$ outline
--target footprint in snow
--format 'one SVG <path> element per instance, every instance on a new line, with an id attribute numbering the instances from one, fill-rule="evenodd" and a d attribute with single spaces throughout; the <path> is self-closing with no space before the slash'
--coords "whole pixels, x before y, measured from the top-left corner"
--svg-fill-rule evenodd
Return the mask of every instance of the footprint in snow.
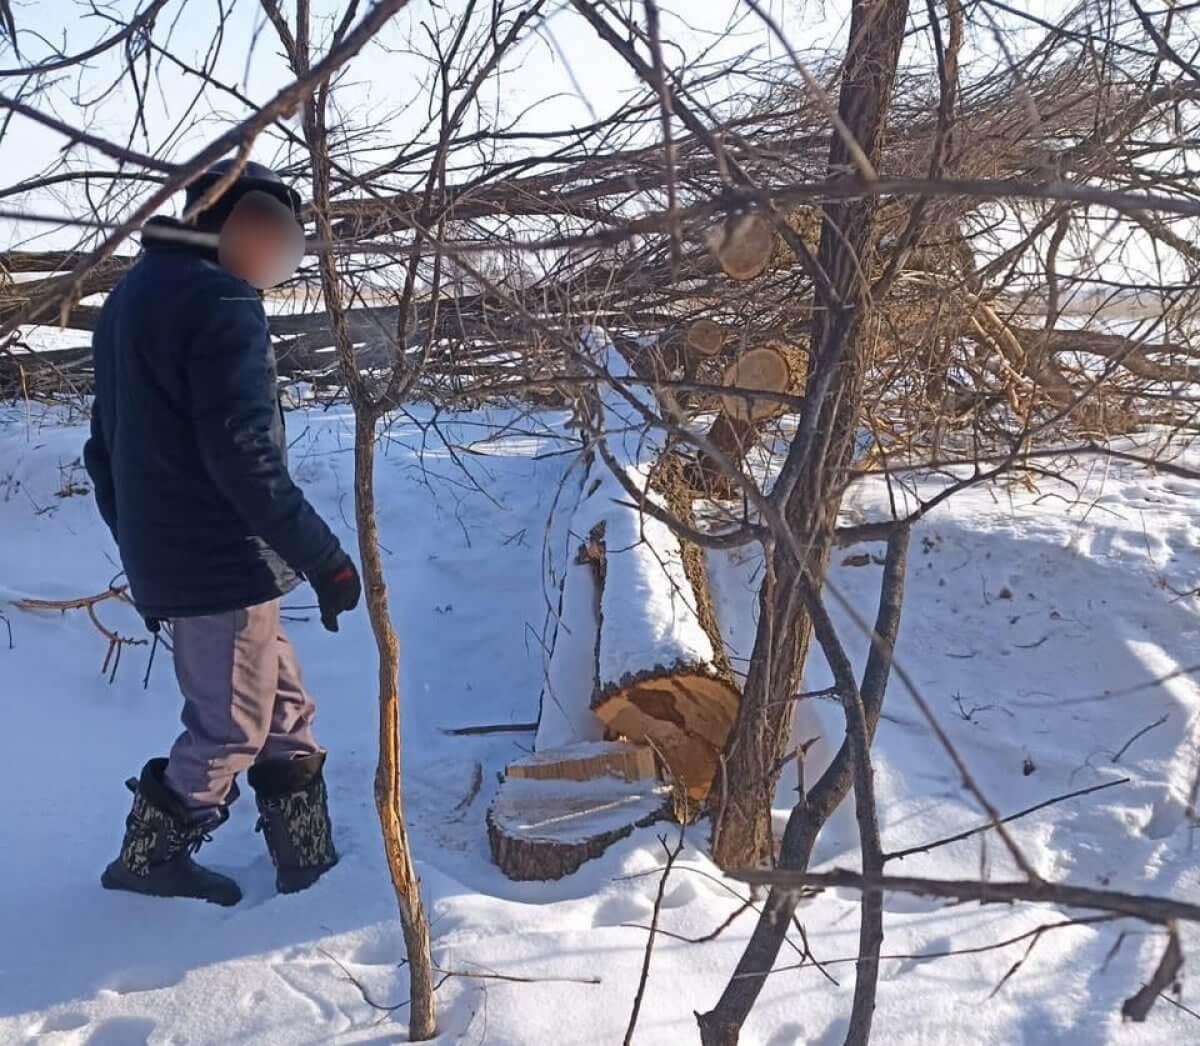
<path id="1" fill-rule="evenodd" d="M 115 971 L 102 981 L 98 990 L 111 992 L 122 995 L 159 990 L 176 986 L 182 979 L 182 974 L 167 974 L 162 969 L 147 967 L 132 967 Z"/>
<path id="2" fill-rule="evenodd" d="M 156 1022 L 150 1019 L 125 1017 L 108 1019 L 97 1024 L 89 1036 L 83 1040 L 83 1046 L 146 1046 L 156 1028 Z"/>
<path id="3" fill-rule="evenodd" d="M 613 895 L 604 900 L 595 911 L 593 919 L 593 926 L 598 928 L 619 926 L 628 923 L 644 923 L 652 913 L 653 903 L 639 893 L 630 891 Z"/>
<path id="4" fill-rule="evenodd" d="M 401 938 L 381 934 L 365 938 L 355 944 L 343 961 L 356 965 L 398 966 L 402 960 L 404 952 Z"/>
<path id="5" fill-rule="evenodd" d="M 90 1022 L 90 1018 L 82 1012 L 71 1010 L 64 1010 L 47 1016 L 34 1024 L 27 1032 L 30 1037 L 27 1041 L 31 1043 L 39 1041 L 41 1037 L 55 1033 L 67 1033 L 87 1027 Z"/>

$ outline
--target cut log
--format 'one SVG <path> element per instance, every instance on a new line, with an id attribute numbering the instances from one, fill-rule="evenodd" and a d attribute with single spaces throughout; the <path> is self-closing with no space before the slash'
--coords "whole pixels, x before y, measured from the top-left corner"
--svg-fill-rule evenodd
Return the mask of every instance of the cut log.
<path id="1" fill-rule="evenodd" d="M 702 357 L 714 357 L 721 353 L 725 340 L 725 332 L 723 327 L 714 321 L 707 319 L 699 319 L 691 324 L 687 329 L 686 340 L 687 347 L 690 352 Z"/>
<path id="2" fill-rule="evenodd" d="M 509 776 L 501 785 L 486 817 L 491 851 L 494 861 L 509 878 L 522 881 L 559 879 L 576 871 L 585 861 L 598 857 L 612 844 L 632 833 L 633 829 L 651 824 L 665 817 L 669 792 L 664 786 L 648 781 L 627 782 L 610 776 L 584 782 L 557 780 L 533 780 Z"/>
<path id="3" fill-rule="evenodd" d="M 644 742 L 658 753 L 672 779 L 677 799 L 685 797 L 691 803 L 701 803 L 710 792 L 718 772 L 722 750 L 737 714 L 738 693 L 731 682 L 718 676 L 677 666 L 669 670 L 653 670 L 602 691 L 593 707 L 611 735 Z"/>
<path id="4" fill-rule="evenodd" d="M 612 499 L 605 508 L 604 530 L 593 530 L 589 550 L 600 599 L 600 625 L 597 652 L 597 684 L 591 707 L 606 729 L 606 736 L 648 744 L 664 763 L 678 798 L 695 804 L 709 794 L 718 766 L 719 754 L 736 715 L 738 696 L 712 616 L 702 557 L 687 557 L 677 537 L 661 522 L 615 503 L 628 498 L 612 477 L 606 477 L 595 497 Z M 660 505 L 669 499 L 651 494 Z"/>
<path id="5" fill-rule="evenodd" d="M 642 510 L 637 502 L 650 502 L 683 520 L 690 518 L 691 502 L 679 462 L 645 432 L 643 410 L 656 410 L 651 391 L 634 384 L 621 391 L 640 400 L 637 407 L 615 390 L 595 403 L 594 416 L 607 434 L 601 453 L 591 465 L 569 527 L 577 549 L 564 583 L 560 618 L 547 674 L 553 682 L 544 693 L 536 751 L 600 737 L 648 746 L 656 755 L 674 790 L 675 806 L 680 816 L 692 816 L 713 784 L 719 753 L 736 714 L 738 695 L 708 590 L 705 560 L 700 550 L 684 546 L 668 526 Z M 604 358 L 605 369 L 619 380 L 632 363 L 611 349 Z"/>
<path id="6" fill-rule="evenodd" d="M 712 319 L 702 318 L 682 327 L 673 326 L 664 329 L 654 338 L 617 336 L 612 344 L 638 377 L 651 381 L 667 380 L 678 371 L 685 371 L 698 360 L 720 356 L 727 337 L 726 329 Z"/>
<path id="7" fill-rule="evenodd" d="M 743 390 L 782 393 L 795 396 L 802 394 L 807 371 L 807 359 L 803 352 L 791 346 L 773 343 L 751 348 L 727 368 L 722 380 L 727 387 Z M 774 399 L 732 393 L 721 395 L 722 410 L 709 429 L 708 439 L 733 465 L 742 462 L 759 439 L 767 421 L 794 408 Z M 738 488 L 712 455 L 701 452 L 687 474 L 687 483 L 696 493 L 719 499 L 738 497 Z"/>
<path id="8" fill-rule="evenodd" d="M 731 217 L 718 229 L 712 231 L 709 238 L 710 246 L 726 275 L 735 280 L 746 281 L 756 278 L 765 271 L 770 260 L 774 244 L 774 234 L 771 224 L 759 214 L 750 214 Z"/>
<path id="9" fill-rule="evenodd" d="M 792 375 L 789 360 L 781 351 L 770 345 L 747 350 L 727 368 L 723 377 L 723 385 L 737 391 L 721 397 L 724 412 L 734 419 L 751 422 L 779 415 L 785 408 L 778 400 L 753 396 L 754 392 L 786 393 L 792 385 Z"/>
<path id="10" fill-rule="evenodd" d="M 718 633 L 700 550 L 685 549 L 665 524 L 638 512 L 617 480 L 598 466 L 589 484 L 593 489 L 576 510 L 571 530 L 586 535 L 566 578 L 561 619 L 543 698 L 537 748 L 560 746 L 600 735 L 648 745 L 661 760 L 678 792 L 693 804 L 708 794 L 717 768 L 718 755 L 735 717 L 738 697 Z M 678 500 L 650 491 L 647 496 L 679 513 Z M 581 687 L 587 685 L 591 700 L 579 701 Z M 646 478 L 631 470 L 640 486 Z"/>
<path id="11" fill-rule="evenodd" d="M 536 780 L 565 780 L 584 781 L 605 777 L 619 778 L 629 782 L 651 780 L 657 777 L 655 755 L 648 746 L 609 741 L 574 745 L 563 748 L 540 751 L 509 766 L 506 773 L 509 778 Z"/>

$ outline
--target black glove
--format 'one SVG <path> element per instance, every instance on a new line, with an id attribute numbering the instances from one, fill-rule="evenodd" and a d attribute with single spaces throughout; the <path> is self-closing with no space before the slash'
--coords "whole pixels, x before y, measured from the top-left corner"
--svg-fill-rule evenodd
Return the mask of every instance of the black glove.
<path id="1" fill-rule="evenodd" d="M 340 613 L 352 610 L 357 606 L 361 593 L 361 581 L 354 562 L 340 549 L 324 567 L 311 578 L 311 583 L 317 595 L 322 624 L 328 631 L 338 632 L 337 618 Z"/>

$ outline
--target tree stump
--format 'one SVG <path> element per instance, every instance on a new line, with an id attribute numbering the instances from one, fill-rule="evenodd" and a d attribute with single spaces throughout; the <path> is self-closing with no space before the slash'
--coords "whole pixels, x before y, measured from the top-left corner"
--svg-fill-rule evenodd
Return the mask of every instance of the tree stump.
<path id="1" fill-rule="evenodd" d="M 573 745 L 565 748 L 544 750 L 510 765 L 505 772 L 508 778 L 535 780 L 565 780 L 584 781 L 602 777 L 615 777 L 630 782 L 657 779 L 654 751 L 647 747 L 619 742 L 595 742 Z"/>
<path id="2" fill-rule="evenodd" d="M 584 862 L 597 857 L 636 828 L 651 824 L 665 817 L 669 791 L 654 779 L 627 780 L 616 776 L 599 776 L 585 780 L 531 776 L 543 773 L 548 763 L 538 755 L 512 765 L 486 816 L 492 859 L 509 878 L 522 881 L 559 879 L 576 871 Z M 605 746 L 579 746 L 580 760 L 599 770 L 627 746 L 614 745 L 609 752 L 597 751 Z M 570 749 L 559 750 L 552 759 L 562 767 L 571 764 Z M 641 772 L 646 764 L 639 759 L 623 766 L 623 771 Z"/>

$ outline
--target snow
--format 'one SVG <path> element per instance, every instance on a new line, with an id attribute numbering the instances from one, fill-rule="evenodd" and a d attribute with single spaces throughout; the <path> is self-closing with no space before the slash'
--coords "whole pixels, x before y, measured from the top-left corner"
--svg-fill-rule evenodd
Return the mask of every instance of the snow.
<path id="1" fill-rule="evenodd" d="M 563 479 L 562 490 L 571 492 L 571 496 L 553 504 L 544 565 L 545 583 L 552 594 L 550 609 L 550 638 L 545 659 L 545 680 L 539 704 L 538 727 L 535 740 L 536 750 L 553 749 L 578 741 L 597 741 L 603 736 L 602 726 L 589 708 L 596 681 L 595 635 L 598 626 L 595 576 L 590 565 L 578 560 L 578 549 L 588 536 L 573 527 L 575 511 L 582 499 L 588 470 L 583 463 L 583 454 L 577 454 Z"/>
<path id="2" fill-rule="evenodd" d="M 601 521 L 605 526 L 605 578 L 601 600 L 601 622 L 599 652 L 599 677 L 602 685 L 614 683 L 649 669 L 710 664 L 713 658 L 712 642 L 699 623 L 690 586 L 683 567 L 679 541 L 664 523 L 629 507 L 631 497 L 602 464 L 596 468 L 598 487 L 576 516 L 578 529 L 586 534 Z M 647 477 L 643 472 L 630 468 L 626 471 L 638 490 L 646 490 Z M 649 492 L 647 498 L 661 506 L 661 499 Z"/>
<path id="3" fill-rule="evenodd" d="M 605 584 L 601 599 L 598 674 L 601 685 L 616 683 L 648 669 L 710 664 L 714 655 L 712 642 L 699 622 L 691 587 L 684 571 L 679 541 L 663 522 L 629 507 L 632 499 L 610 468 L 599 462 L 593 472 L 596 489 L 576 513 L 576 529 L 587 534 L 601 522 L 605 529 Z M 662 509 L 664 500 L 650 489 L 650 471 L 659 456 L 661 439 L 657 429 L 645 432 L 645 418 L 660 415 L 652 391 L 642 386 L 610 384 L 601 388 L 602 424 L 613 463 L 645 500 Z M 604 367 L 614 383 L 632 376 L 628 363 L 609 343 L 603 350 Z"/>
<path id="4" fill-rule="evenodd" d="M 117 572 L 112 548 L 88 496 L 72 495 L 86 420 L 24 405 L 0 415 L 0 608 L 13 633 L 0 620 L 0 702 L 7 720 L 0 770 L 0 1043 L 61 1046 L 403 1042 L 404 1010 L 378 1010 L 408 997 L 402 943 L 373 809 L 376 665 L 365 613 L 329 636 L 305 608 L 289 626 L 318 702 L 341 865 L 307 893 L 281 898 L 245 798 L 200 857 L 243 883 L 246 899 L 233 910 L 104 893 L 97 875 L 115 853 L 129 801 L 122 782 L 176 733 L 178 701 L 168 659 L 160 655 L 144 690 L 147 648 L 127 649 L 111 686 L 99 672 L 105 644 L 82 612 L 31 615 L 9 605 L 21 597 L 63 598 L 102 591 Z M 1087 459 L 1065 471 L 1069 483 L 984 487 L 959 496 L 916 529 L 898 654 L 991 800 L 1008 813 L 1073 789 L 1126 776 L 1130 782 L 1042 810 L 1010 827 L 1041 873 L 1058 880 L 1195 899 L 1200 875 L 1186 812 L 1198 757 L 1200 692 L 1190 672 L 1153 683 L 1200 661 L 1200 623 L 1190 591 L 1200 583 L 1200 483 Z M 560 883 L 511 883 L 489 862 L 484 817 L 505 764 L 528 753 L 532 734 L 446 735 L 445 728 L 535 719 L 546 661 L 544 626 L 558 591 L 544 569 L 542 538 L 571 457 L 561 415 L 472 414 L 436 420 L 416 408 L 388 429 L 379 458 L 380 527 L 401 647 L 406 802 L 440 969 L 532 979 L 532 984 L 454 975 L 438 991 L 443 1043 L 584 1046 L 621 1042 L 638 979 L 668 825 L 641 829 Z M 929 960 L 883 960 L 875 1040 L 893 1046 L 976 1043 L 1179 1044 L 1200 1041 L 1197 1019 L 1161 1001 L 1143 1026 L 1122 1023 L 1119 1004 L 1147 979 L 1164 943 L 1159 932 L 1126 920 L 1048 931 L 994 997 L 992 993 L 1029 944 Z M 742 1038 L 746 1046 L 840 1043 L 852 994 L 858 896 L 829 890 L 798 910 L 812 947 L 840 984 L 836 987 L 786 947 Z M 981 818 L 902 685 L 893 681 L 874 750 L 884 848 L 901 849 L 972 827 Z M 696 1042 L 693 1012 L 713 1006 L 753 925 L 745 914 L 713 943 L 658 940 L 635 1042 L 652 1046 Z M 979 947 L 1065 918 L 1046 906 L 984 907 L 887 896 L 885 955 L 909 955 Z M 292 412 L 294 470 L 319 508 L 352 548 L 350 421 L 342 409 Z M 705 825 L 687 829 L 688 844 L 667 886 L 662 925 L 674 935 L 705 936 L 737 909 L 743 888 L 721 878 L 704 855 Z M 737 665 L 749 655 L 757 564 L 744 552 L 717 565 L 714 584 Z M 978 837 L 901 860 L 893 871 L 947 877 L 1015 874 L 997 841 Z M 871 618 L 880 567 L 843 565 L 837 555 L 831 582 Z M 854 818 L 839 814 L 819 843 L 815 866 L 856 865 Z M 832 748 L 841 736 L 841 709 L 815 699 L 801 703 L 801 732 Z M 850 511 L 871 517 L 888 504 L 881 484 L 853 487 Z M 139 636 L 132 612 L 110 601 L 97 609 L 108 626 Z M 1180 1002 L 1200 1010 L 1200 989 L 1186 966 Z M 817 691 L 830 681 L 816 654 L 805 686 Z M 835 612 L 858 664 L 867 646 Z M 1183 926 L 1184 950 L 1194 964 L 1200 933 Z M 284 605 L 304 608 L 312 596 L 300 589 Z M 790 775 L 779 792 L 780 817 L 790 800 Z M 475 451 L 451 455 L 440 436 Z"/>
<path id="5" fill-rule="evenodd" d="M 14 353 L 19 354 L 29 351 L 45 353 L 52 353 L 69 349 L 90 347 L 92 338 L 91 332 L 57 327 L 47 325 L 43 326 L 20 328 L 20 339 L 11 347 Z"/>

